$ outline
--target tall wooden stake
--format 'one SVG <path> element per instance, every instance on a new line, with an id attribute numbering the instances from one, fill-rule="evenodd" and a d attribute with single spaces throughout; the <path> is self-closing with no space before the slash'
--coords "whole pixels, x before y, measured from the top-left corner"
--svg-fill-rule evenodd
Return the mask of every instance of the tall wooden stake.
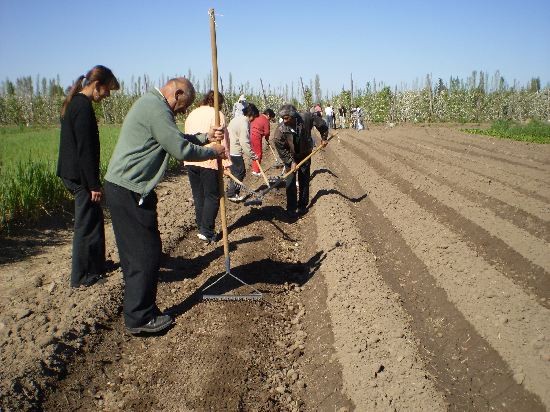
<path id="1" fill-rule="evenodd" d="M 265 108 L 269 107 L 268 106 L 267 95 L 266 95 L 262 79 L 260 78 L 261 87 L 263 95 Z"/>
<path id="2" fill-rule="evenodd" d="M 350 75 L 351 86 L 351 90 L 350 103 L 351 107 L 353 107 L 353 81 L 352 72 Z"/>

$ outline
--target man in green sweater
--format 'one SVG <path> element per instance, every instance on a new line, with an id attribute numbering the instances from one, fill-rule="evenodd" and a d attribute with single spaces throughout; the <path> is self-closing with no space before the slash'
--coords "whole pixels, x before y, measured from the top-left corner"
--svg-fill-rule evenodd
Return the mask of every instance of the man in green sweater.
<path id="1" fill-rule="evenodd" d="M 162 313 L 156 305 L 156 297 L 161 251 L 161 242 L 157 219 L 157 198 L 154 189 L 164 175 L 171 155 L 180 160 L 198 161 L 225 157 L 225 149 L 219 143 L 224 136 L 224 129 L 211 129 L 208 134 L 186 135 L 179 130 L 175 122 L 175 114 L 185 112 L 195 99 L 195 91 L 192 83 L 183 77 L 170 80 L 161 88 L 146 93 L 135 102 L 124 120 L 118 141 L 109 164 L 104 185 L 107 203 L 110 212 L 124 278 L 124 319 L 127 330 L 132 334 L 161 332 L 173 323 L 171 316 Z M 207 147 L 201 147 L 207 143 L 215 143 Z"/>

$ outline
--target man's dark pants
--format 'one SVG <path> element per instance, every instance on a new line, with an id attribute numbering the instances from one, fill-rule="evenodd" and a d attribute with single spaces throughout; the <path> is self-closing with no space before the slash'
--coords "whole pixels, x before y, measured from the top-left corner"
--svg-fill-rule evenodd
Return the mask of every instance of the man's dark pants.
<path id="1" fill-rule="evenodd" d="M 74 228 L 72 254 L 71 287 L 77 287 L 85 283 L 93 277 L 104 273 L 105 269 L 105 243 L 104 220 L 102 208 L 98 202 L 92 202 L 90 192 L 78 182 L 62 178 L 63 182 L 66 188 L 74 195 L 75 203 Z"/>
<path id="2" fill-rule="evenodd" d="M 242 182 L 246 175 L 246 170 L 243 157 L 241 156 L 234 156 L 232 155 L 230 156 L 232 164 L 230 168 L 231 172 L 236 178 Z M 229 183 L 227 191 L 227 197 L 232 197 L 240 194 L 240 187 L 232 179 Z"/>
<path id="3" fill-rule="evenodd" d="M 196 215 L 196 223 L 200 233 L 208 238 L 212 238 L 215 234 L 215 221 L 219 208 L 219 195 L 218 174 L 218 170 L 193 165 L 189 165 L 187 169 L 193 196 Z"/>
<path id="4" fill-rule="evenodd" d="M 109 208 L 124 278 L 124 297 L 123 308 L 126 327 L 137 327 L 142 326 L 161 313 L 156 305 L 157 286 L 161 252 L 161 242 L 157 218 L 157 197 L 154 191 L 148 194 L 141 205 L 139 205 L 141 195 L 127 189 L 106 181 L 104 186 L 107 203 Z"/>
<path id="5" fill-rule="evenodd" d="M 293 173 L 287 177 L 286 182 L 287 210 L 294 212 L 297 208 L 306 209 L 309 203 L 309 194 L 310 172 L 311 161 L 309 160 L 298 169 L 297 173 Z M 297 176 L 299 187 L 299 191 L 296 185 L 296 176 Z M 289 169 L 291 165 L 286 165 L 286 168 Z M 297 164 L 301 160 L 296 160 Z"/>

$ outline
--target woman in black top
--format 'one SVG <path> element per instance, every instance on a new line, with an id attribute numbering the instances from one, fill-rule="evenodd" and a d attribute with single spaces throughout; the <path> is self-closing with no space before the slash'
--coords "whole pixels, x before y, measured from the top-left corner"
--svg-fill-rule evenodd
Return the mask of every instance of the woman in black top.
<path id="1" fill-rule="evenodd" d="M 94 67 L 85 75 L 79 77 L 72 87 L 64 101 L 61 113 L 61 123 L 60 144 L 57 173 L 66 187 L 75 196 L 75 209 L 71 281 L 71 287 L 90 286 L 100 280 L 105 270 L 105 241 L 103 212 L 100 203 L 102 195 L 99 169 L 100 163 L 100 146 L 98 126 L 92 102 L 99 102 L 110 95 L 110 90 L 119 90 L 119 84 L 111 70 L 103 66 L 99 65 Z"/>

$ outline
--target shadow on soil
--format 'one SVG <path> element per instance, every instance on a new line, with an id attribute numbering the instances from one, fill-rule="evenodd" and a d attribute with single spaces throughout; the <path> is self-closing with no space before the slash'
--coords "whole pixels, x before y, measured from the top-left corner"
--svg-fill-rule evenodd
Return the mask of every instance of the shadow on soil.
<path id="1" fill-rule="evenodd" d="M 328 252 L 319 251 L 306 262 L 302 263 L 300 262 L 294 263 L 277 261 L 268 258 L 248 263 L 231 269 L 231 274 L 235 276 L 250 285 L 263 284 L 280 285 L 286 283 L 296 283 L 301 286 L 306 283 L 313 277 L 320 267 L 322 262 L 326 257 Z M 213 284 L 226 274 L 224 273 L 218 273 L 195 290 L 196 291 L 182 302 L 167 309 L 165 312 L 175 317 L 177 317 L 191 309 L 194 305 L 201 302 L 204 288 Z M 209 289 L 209 294 L 218 295 L 226 294 L 233 291 L 243 285 L 229 276 L 215 286 Z M 259 288 L 260 292 L 268 292 L 260 287 Z"/>
<path id="2" fill-rule="evenodd" d="M 0 233 L 0 264 L 13 263 L 37 254 L 42 251 L 43 247 L 62 245 L 71 240 L 66 235 L 66 231 L 72 228 L 73 222 L 73 218 L 72 213 L 60 213 L 55 215 L 44 217 L 40 219 L 35 223 L 22 225 L 15 225 L 7 229 L 3 229 Z"/>
<path id="3" fill-rule="evenodd" d="M 321 169 L 317 169 L 311 174 L 310 178 L 310 182 L 318 175 L 324 174 L 328 174 L 336 178 L 338 178 L 338 176 L 333 172 L 329 169 L 323 168 L 319 168 Z"/>

